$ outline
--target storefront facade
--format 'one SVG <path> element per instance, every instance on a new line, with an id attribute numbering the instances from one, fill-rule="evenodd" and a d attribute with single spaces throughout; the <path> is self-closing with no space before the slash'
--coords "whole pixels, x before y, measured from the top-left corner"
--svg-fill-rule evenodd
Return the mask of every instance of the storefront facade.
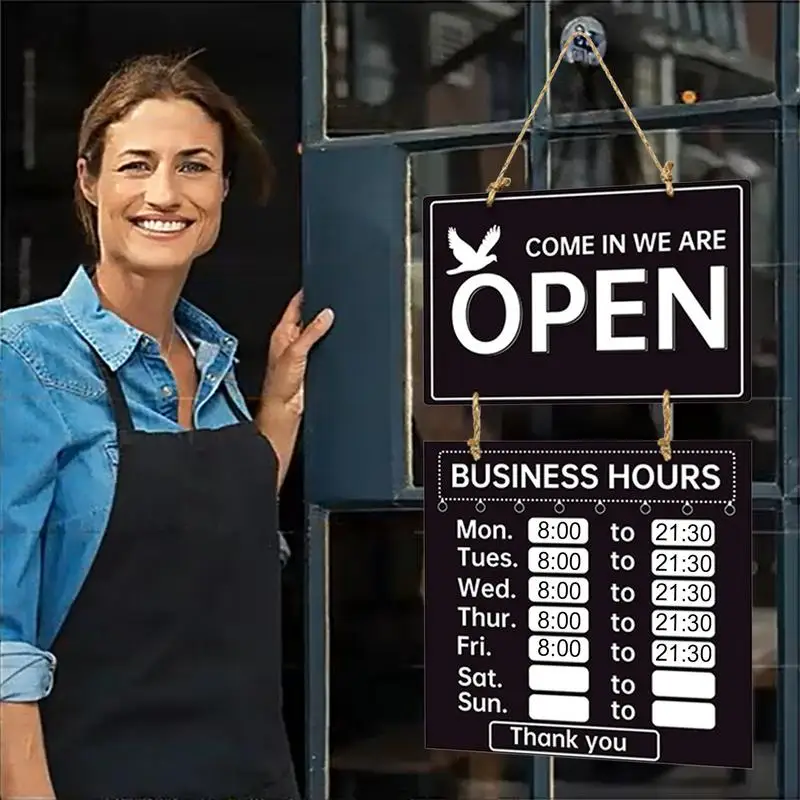
<path id="1" fill-rule="evenodd" d="M 303 7 L 303 266 L 307 301 L 337 309 L 337 331 L 321 346 L 308 386 L 305 487 L 308 503 L 306 637 L 307 788 L 309 800 L 355 796 L 383 796 L 390 785 L 404 798 L 446 795 L 529 798 L 731 796 L 788 798 L 800 797 L 800 460 L 800 149 L 798 145 L 800 4 L 793 2 L 616 2 L 306 3 Z M 432 439 L 466 439 L 470 432 L 466 409 L 427 409 L 420 400 L 420 201 L 424 195 L 482 191 L 494 179 L 554 61 L 563 26 L 583 13 L 601 21 L 608 41 L 607 63 L 660 158 L 674 160 L 676 182 L 746 177 L 752 184 L 753 401 L 747 404 L 676 408 L 675 438 L 749 439 L 753 442 L 754 560 L 753 672 L 757 723 L 754 768 L 747 776 L 673 770 L 643 772 L 541 758 L 528 760 L 418 753 L 421 734 L 421 540 L 419 442 Z M 657 183 L 658 177 L 600 69 L 564 64 L 510 172 L 515 190 Z M 483 432 L 487 438 L 648 438 L 653 424 L 645 409 L 540 407 L 486 413 Z M 370 588 L 358 573 L 361 560 L 381 575 Z"/>

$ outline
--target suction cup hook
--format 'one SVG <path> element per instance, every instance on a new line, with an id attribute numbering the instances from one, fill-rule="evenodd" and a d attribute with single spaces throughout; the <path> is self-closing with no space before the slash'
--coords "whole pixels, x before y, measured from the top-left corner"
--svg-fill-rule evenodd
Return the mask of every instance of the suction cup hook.
<path id="1" fill-rule="evenodd" d="M 605 29 L 602 23 L 594 17 L 588 16 L 582 16 L 571 19 L 563 28 L 560 41 L 560 48 L 563 49 L 569 39 L 574 36 L 566 52 L 565 60 L 571 64 L 579 64 L 593 67 L 598 66 L 599 62 L 588 40 L 591 39 L 601 57 L 605 58 L 607 47 L 607 39 Z"/>

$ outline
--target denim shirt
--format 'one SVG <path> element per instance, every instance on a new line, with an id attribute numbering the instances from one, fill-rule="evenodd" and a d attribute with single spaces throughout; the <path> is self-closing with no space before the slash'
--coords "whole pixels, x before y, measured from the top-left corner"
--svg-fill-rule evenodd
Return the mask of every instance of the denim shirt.
<path id="1" fill-rule="evenodd" d="M 181 429 L 177 421 L 177 387 L 155 340 L 101 307 L 87 270 L 79 268 L 61 297 L 0 313 L 0 680 L 0 701 L 35 702 L 49 695 L 57 665 L 49 650 L 98 552 L 110 514 L 118 463 L 117 435 L 107 391 L 92 354 L 92 348 L 119 377 L 136 429 L 151 432 L 177 432 Z M 237 422 L 222 384 L 243 414 L 250 417 L 234 376 L 236 340 L 190 303 L 180 300 L 174 318 L 194 350 L 199 384 L 192 419 L 195 428 L 220 428 Z M 281 551 L 284 561 L 289 551 L 281 535 Z"/>

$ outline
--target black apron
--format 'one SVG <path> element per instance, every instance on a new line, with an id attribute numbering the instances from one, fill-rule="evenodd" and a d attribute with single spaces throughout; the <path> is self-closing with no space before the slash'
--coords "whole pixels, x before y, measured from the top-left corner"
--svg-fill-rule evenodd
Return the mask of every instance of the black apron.
<path id="1" fill-rule="evenodd" d="M 226 390 L 226 398 L 240 423 L 217 430 L 148 433 L 135 430 L 118 378 L 101 359 L 96 359 L 106 384 L 118 431 L 119 456 L 117 484 L 108 526 L 93 565 L 52 647 L 57 663 L 53 692 L 40 705 L 48 763 L 57 800 L 88 800 L 132 798 L 296 800 L 298 794 L 282 714 L 281 583 L 276 490 L 277 461 L 271 445 L 242 414 Z"/>

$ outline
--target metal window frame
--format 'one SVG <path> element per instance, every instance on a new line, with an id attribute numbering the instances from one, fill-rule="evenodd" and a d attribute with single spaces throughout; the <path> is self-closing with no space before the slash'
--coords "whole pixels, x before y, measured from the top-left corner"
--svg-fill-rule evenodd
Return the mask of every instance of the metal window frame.
<path id="1" fill-rule="evenodd" d="M 773 95 L 636 109 L 637 118 L 644 129 L 682 129 L 730 123 L 774 122 L 776 129 L 776 165 L 778 169 L 778 225 L 781 400 L 778 404 L 781 461 L 775 483 L 753 483 L 754 506 L 782 511 L 782 531 L 778 531 L 777 577 L 781 663 L 792 665 L 779 670 L 779 717 L 778 766 L 779 798 L 800 797 L 800 628 L 800 320 L 800 63 L 797 57 L 800 34 L 800 3 L 779 2 L 776 40 L 776 91 Z M 386 170 L 387 179 L 405 180 L 405 163 L 409 153 L 505 143 L 517 136 L 522 120 L 329 139 L 325 132 L 325 8 L 321 0 L 305 0 L 302 5 L 303 227 L 314 212 L 313 193 L 321 190 L 318 178 L 327 163 L 363 163 L 365 167 Z M 328 800 L 328 524 L 330 511 L 348 507 L 348 497 L 308 506 L 306 546 L 306 621 L 307 795 L 310 800 Z M 353 504 L 361 506 L 372 495 L 379 507 L 422 503 L 422 491 L 402 486 L 406 473 L 404 429 L 399 420 L 404 417 L 404 376 L 381 375 L 386 384 L 372 399 L 390 405 L 399 422 L 366 454 L 366 471 L 375 471 L 374 486 Z M 358 428 L 357 410 L 338 407 L 321 393 L 335 375 L 311 376 L 306 411 L 306 474 L 313 480 L 341 469 L 336 452 Z M 528 137 L 529 173 L 532 188 L 547 188 L 547 151 L 551 141 L 595 133 L 600 126 L 605 132 L 628 131 L 630 123 L 622 110 L 601 110 L 551 115 L 543 107 Z M 527 14 L 528 80 L 530 97 L 543 85 L 549 66 L 548 4 L 529 0 Z M 553 790 L 551 758 L 534 758 L 531 771 L 531 799 L 549 800 Z M 312 296 L 318 276 L 311 253 L 317 245 L 306 229 L 304 236 L 304 267 L 307 297 Z M 391 223 L 403 238 L 405 203 L 396 199 L 382 208 L 400 216 Z M 376 264 L 372 276 L 362 272 L 367 291 L 383 291 Z M 392 327 L 404 324 L 399 299 L 389 321 Z M 394 332 L 390 342 L 404 348 L 404 332 Z M 334 359 L 333 370 L 353 367 L 342 360 Z M 358 194 L 348 194 L 349 202 L 359 203 Z M 335 158 L 344 153 L 352 154 L 349 161 Z M 318 242 L 321 249 L 336 243 Z"/>

